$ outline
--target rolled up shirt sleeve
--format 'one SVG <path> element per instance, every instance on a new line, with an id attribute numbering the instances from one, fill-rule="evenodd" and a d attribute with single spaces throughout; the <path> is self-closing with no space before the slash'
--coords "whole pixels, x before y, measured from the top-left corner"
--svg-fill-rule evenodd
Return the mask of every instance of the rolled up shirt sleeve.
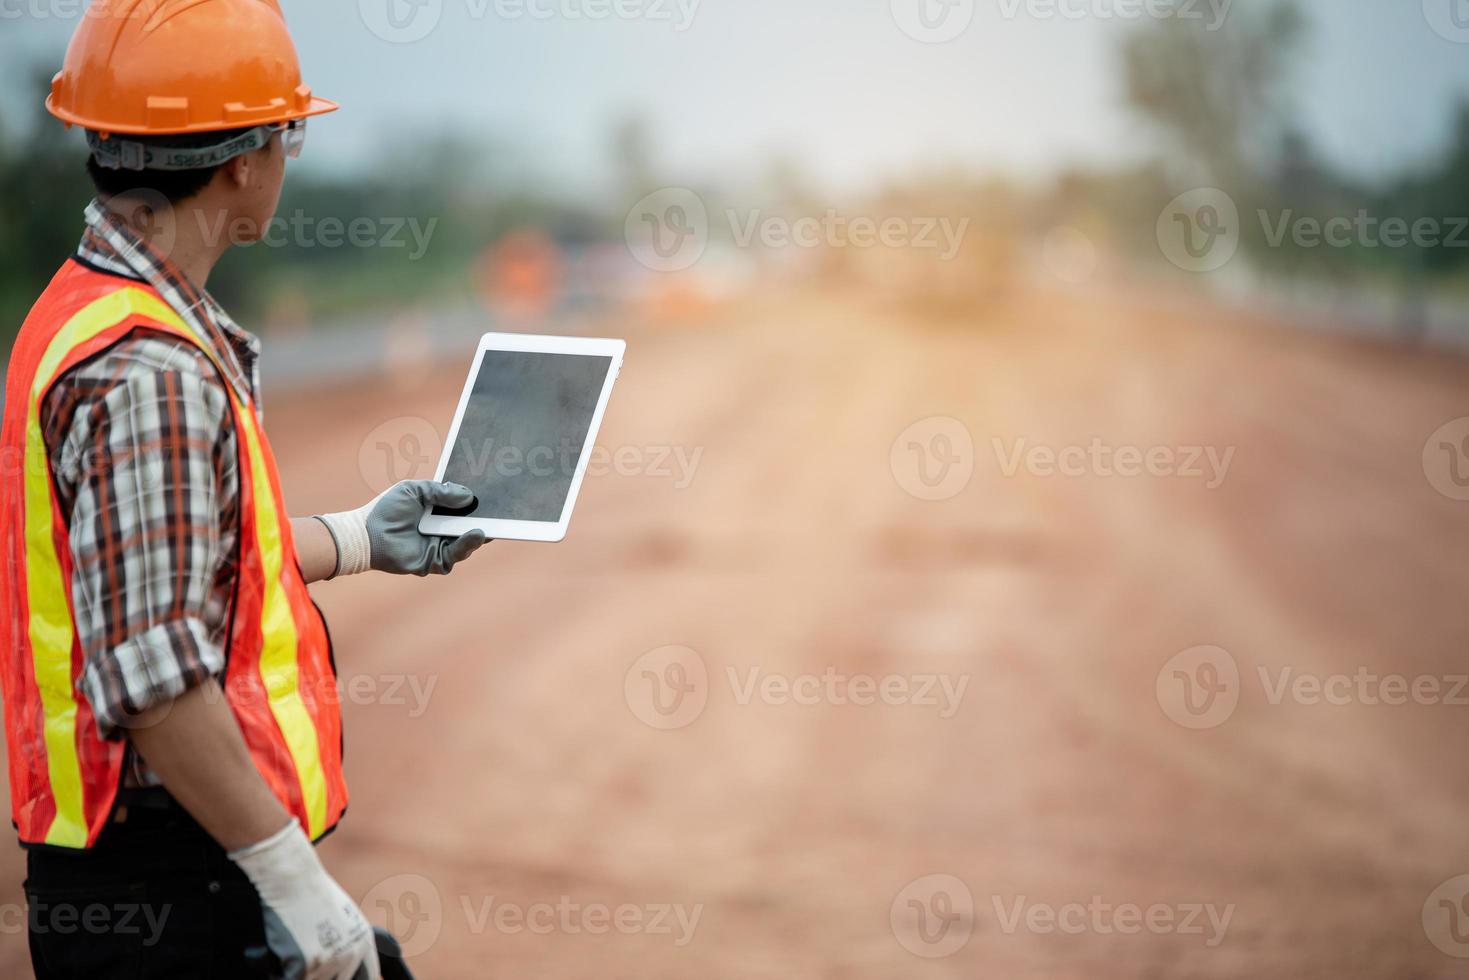
<path id="1" fill-rule="evenodd" d="M 69 508 L 73 611 L 84 660 L 79 689 L 91 707 L 102 738 L 122 738 L 137 715 L 173 699 L 225 670 L 223 612 L 220 591 L 221 566 L 233 544 L 232 527 L 224 527 L 235 492 L 233 426 L 227 394 L 220 381 L 185 352 L 150 358 L 135 350 L 116 352 L 68 383 L 71 389 L 60 398 L 68 419 L 54 461 L 63 508 Z"/>

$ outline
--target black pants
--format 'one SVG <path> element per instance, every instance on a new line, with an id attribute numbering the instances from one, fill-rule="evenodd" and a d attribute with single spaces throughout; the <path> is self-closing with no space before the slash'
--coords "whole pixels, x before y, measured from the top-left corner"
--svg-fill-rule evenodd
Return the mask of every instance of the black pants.
<path id="1" fill-rule="evenodd" d="M 213 978 L 260 980 L 272 971 L 254 956 L 265 949 L 264 927 L 258 896 L 250 882 L 194 820 L 155 790 L 128 807 L 125 821 L 109 824 L 92 850 L 81 852 L 30 850 L 25 888 L 28 905 L 30 950 L 37 980 L 201 980 Z"/>

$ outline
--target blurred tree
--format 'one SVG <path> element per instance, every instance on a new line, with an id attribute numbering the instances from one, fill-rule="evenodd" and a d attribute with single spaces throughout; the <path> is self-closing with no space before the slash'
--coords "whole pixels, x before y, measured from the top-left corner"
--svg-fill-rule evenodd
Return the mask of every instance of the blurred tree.
<path id="1" fill-rule="evenodd" d="M 1151 27 L 1128 36 L 1122 50 L 1125 87 L 1129 101 L 1145 117 L 1154 123 L 1178 154 L 1201 176 L 1238 188 L 1266 162 L 1261 153 L 1278 146 L 1289 125 L 1289 76 L 1307 25 L 1296 0 L 1279 0 L 1266 6 L 1236 7 L 1223 25 L 1212 30 L 1203 19 L 1180 16 L 1155 18 Z"/>
<path id="2" fill-rule="evenodd" d="M 29 80 L 10 124 L 0 129 L 0 339 L 7 349 L 34 301 L 64 259 L 74 250 L 82 228 L 82 210 L 93 194 L 83 166 L 84 152 L 79 135 L 67 131 L 44 111 L 44 98 L 49 89 L 49 73 L 37 70 L 26 73 Z"/>
<path id="3" fill-rule="evenodd" d="M 1290 77 L 1309 27 L 1296 0 L 1277 0 L 1247 9 L 1237 5 L 1225 26 L 1211 33 L 1201 19 L 1161 18 L 1127 37 L 1122 48 L 1124 83 L 1130 105 L 1159 132 L 1171 154 L 1162 164 L 1172 178 L 1157 189 L 1158 204 L 1185 188 L 1208 183 L 1229 193 L 1241 212 L 1243 245 L 1259 271 L 1274 278 L 1300 278 L 1335 284 L 1343 296 L 1374 285 L 1399 295 L 1399 321 L 1405 335 L 1415 338 L 1425 326 L 1425 281 L 1469 266 L 1469 230 L 1460 245 L 1446 240 L 1469 213 L 1469 100 L 1459 105 L 1453 138 L 1443 158 L 1422 171 L 1368 186 L 1343 174 L 1318 153 L 1293 117 Z M 1383 225 L 1390 220 L 1399 228 L 1428 227 L 1438 240 L 1415 234 L 1389 246 Z"/>
<path id="4" fill-rule="evenodd" d="M 620 193 L 628 206 L 659 187 L 654 162 L 654 141 L 650 127 L 646 120 L 637 116 L 627 116 L 613 127 L 611 138 L 611 151 Z"/>

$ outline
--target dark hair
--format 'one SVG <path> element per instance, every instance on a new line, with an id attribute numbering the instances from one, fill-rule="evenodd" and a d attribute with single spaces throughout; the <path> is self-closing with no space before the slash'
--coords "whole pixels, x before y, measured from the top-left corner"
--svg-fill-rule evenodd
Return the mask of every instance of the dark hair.
<path id="1" fill-rule="evenodd" d="M 205 190 L 221 166 L 192 170 L 176 171 L 111 169 L 101 166 L 94 157 L 89 155 L 86 165 L 87 172 L 98 194 L 109 197 L 146 189 L 160 195 L 173 205 L 188 199 Z M 225 131 L 156 137 L 144 136 L 124 136 L 114 137 L 148 145 L 182 148 L 213 146 L 245 133 L 247 128 Z"/>

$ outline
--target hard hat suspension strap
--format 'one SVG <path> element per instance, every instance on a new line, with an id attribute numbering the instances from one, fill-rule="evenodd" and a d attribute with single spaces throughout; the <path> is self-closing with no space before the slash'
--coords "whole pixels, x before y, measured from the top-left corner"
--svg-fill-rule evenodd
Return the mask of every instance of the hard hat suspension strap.
<path id="1" fill-rule="evenodd" d="M 281 127 L 278 123 L 255 127 L 217 144 L 192 147 L 170 147 L 141 142 L 117 135 L 104 138 L 95 131 L 86 131 L 87 142 L 98 164 L 107 169 L 174 171 L 200 170 L 218 166 L 234 157 L 264 147 Z"/>

